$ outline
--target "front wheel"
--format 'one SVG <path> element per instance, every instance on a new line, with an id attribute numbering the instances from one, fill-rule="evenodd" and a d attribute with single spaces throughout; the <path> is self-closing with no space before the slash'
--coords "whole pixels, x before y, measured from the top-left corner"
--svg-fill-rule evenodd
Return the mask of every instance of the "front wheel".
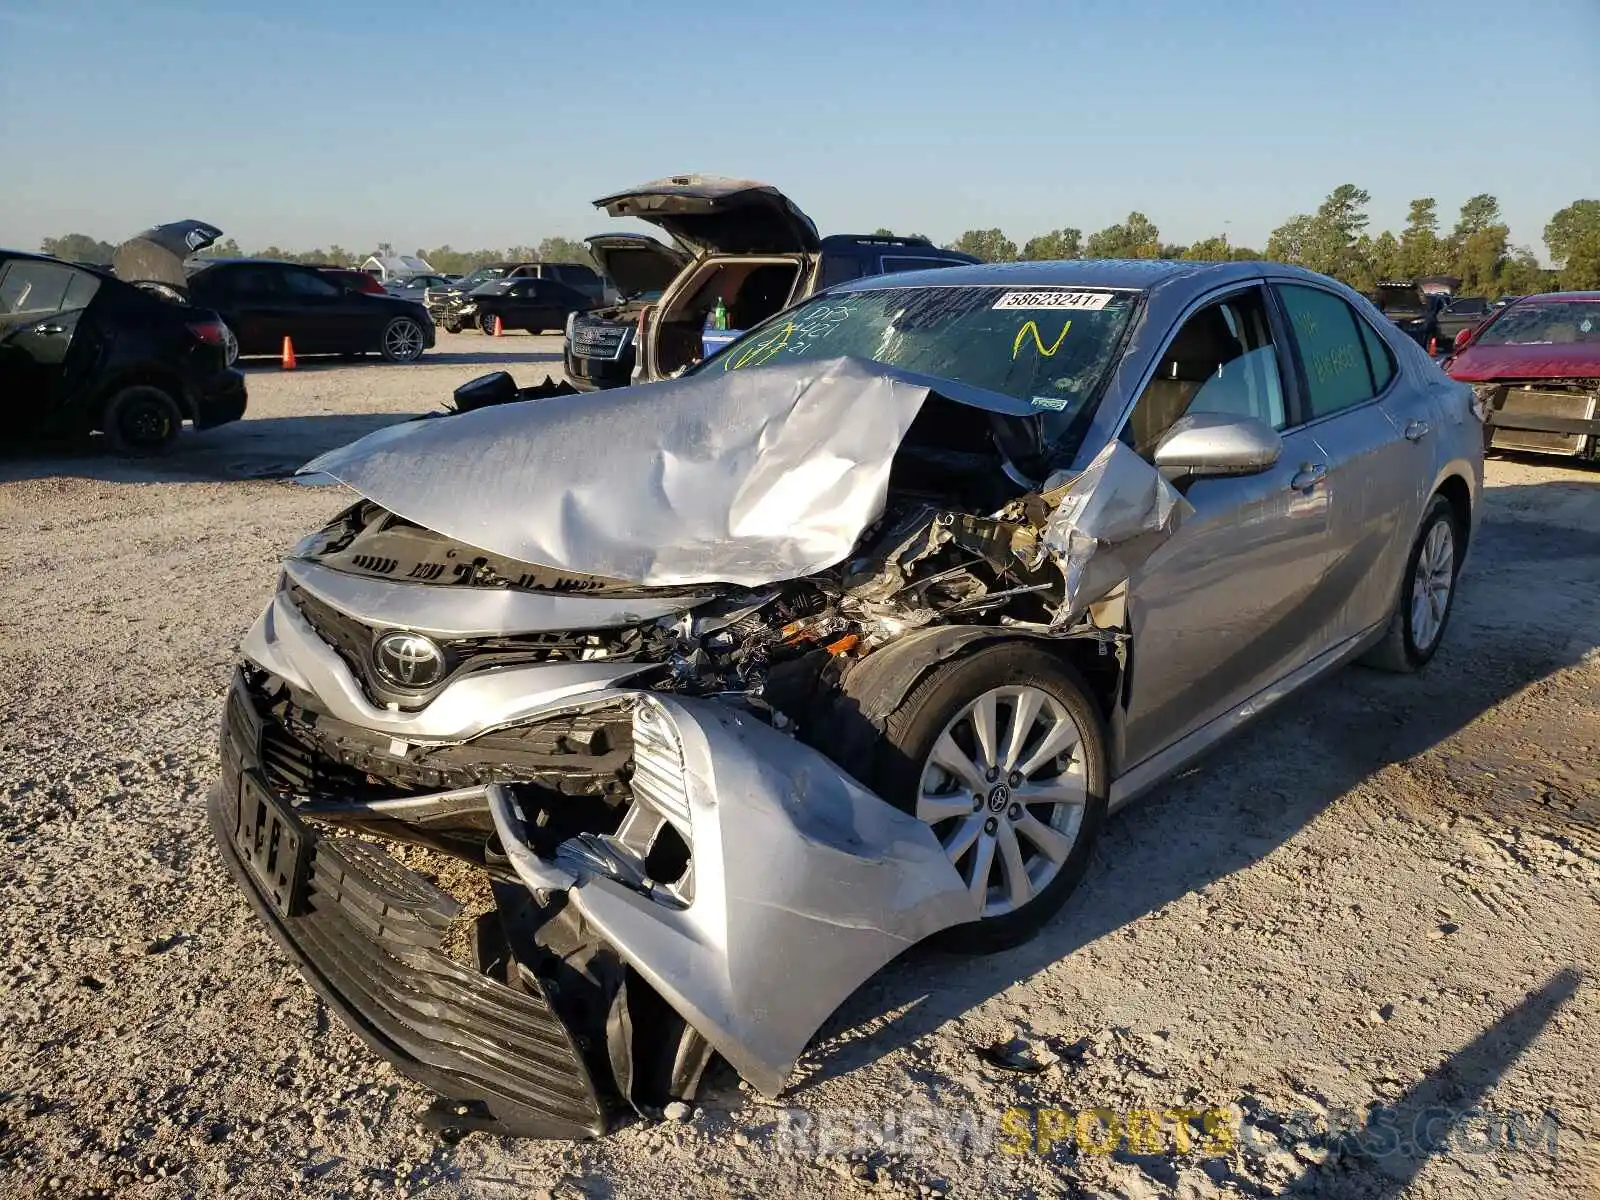
<path id="1" fill-rule="evenodd" d="M 495 320 L 492 314 L 484 313 L 480 313 L 477 318 L 477 323 L 478 327 L 483 334 L 487 336 L 492 336 L 494 332 L 494 328 Z"/>
<path id="2" fill-rule="evenodd" d="M 983 649 L 934 669 L 891 713 L 867 774 L 880 795 L 928 824 L 971 896 L 975 920 L 947 931 L 942 940 L 954 949 L 993 952 L 1025 941 L 1059 910 L 1081 880 L 1105 813 L 1108 769 L 1102 721 L 1087 687 L 1073 667 L 1040 646 L 1011 642 Z"/>
<path id="3" fill-rule="evenodd" d="M 409 317 L 397 317 L 389 322 L 382 334 L 380 351 L 386 360 L 397 363 L 410 363 L 420 358 L 425 348 L 425 334 L 420 324 Z"/>
<path id="4" fill-rule="evenodd" d="M 1453 508 L 1443 495 L 1434 496 L 1426 512 L 1410 554 L 1397 605 L 1384 637 L 1363 659 L 1370 666 L 1401 673 L 1412 673 L 1426 665 L 1437 651 L 1450 615 L 1460 563 L 1460 532 Z"/>
<path id="5" fill-rule="evenodd" d="M 458 334 L 462 331 L 463 327 L 462 323 L 459 318 L 447 318 L 442 322 L 442 326 L 447 333 Z"/>
<path id="6" fill-rule="evenodd" d="M 122 389 L 107 403 L 101 427 L 115 453 L 136 456 L 145 456 L 164 453 L 172 449 L 182 429 L 183 419 L 181 409 L 170 394 L 154 385 L 136 385 Z"/>

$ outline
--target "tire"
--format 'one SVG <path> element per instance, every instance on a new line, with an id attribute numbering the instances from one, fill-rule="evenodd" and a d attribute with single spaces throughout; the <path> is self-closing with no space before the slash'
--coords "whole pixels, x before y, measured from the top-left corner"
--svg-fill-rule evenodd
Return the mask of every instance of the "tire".
<path id="1" fill-rule="evenodd" d="M 426 347 L 426 333 L 417 321 L 409 317 L 400 316 L 393 319 L 385 327 L 380 339 L 379 351 L 387 361 L 397 363 L 410 363 L 420 358 Z"/>
<path id="2" fill-rule="evenodd" d="M 100 425 L 114 453 L 131 456 L 148 456 L 166 453 L 173 448 L 182 430 L 183 414 L 176 400 L 166 390 L 150 385 L 135 385 L 119 390 L 107 403 Z"/>
<path id="3" fill-rule="evenodd" d="M 1453 605 L 1461 558 L 1462 533 L 1455 512 L 1444 496 L 1436 494 L 1429 504 L 1410 553 L 1395 608 L 1383 639 L 1363 656 L 1362 662 L 1375 668 L 1400 673 L 1415 673 L 1429 662 L 1441 644 Z M 1448 552 L 1448 562 L 1441 558 L 1441 547 Z"/>
<path id="4" fill-rule="evenodd" d="M 494 318 L 492 314 L 480 313 L 477 318 L 476 323 L 479 330 L 486 336 L 492 336 L 494 331 Z"/>
<path id="5" fill-rule="evenodd" d="M 935 668 L 889 713 L 882 738 L 856 773 L 888 801 L 929 823 L 978 902 L 977 877 L 987 861 L 982 897 L 988 910 L 983 917 L 940 934 L 941 945 L 963 952 L 992 952 L 1024 942 L 1061 908 L 1083 877 L 1104 816 L 1109 782 L 1104 725 L 1086 684 L 1072 667 L 1040 646 L 1014 641 L 986 647 Z M 977 716 L 987 709 L 994 753 L 986 755 L 977 734 Z M 1041 796 L 1047 784 L 1068 802 L 1018 799 L 1012 789 L 1030 789 Z M 1020 743 L 1010 749 L 1013 721 L 1020 714 L 1030 721 Z M 1059 736 L 1061 750 L 1026 771 L 1029 762 Z"/>
<path id="6" fill-rule="evenodd" d="M 453 334 L 458 334 L 462 331 L 463 325 L 459 318 L 449 318 L 442 321 L 442 326 L 446 332 Z"/>
<path id="7" fill-rule="evenodd" d="M 229 326 L 223 321 L 222 325 L 224 341 L 225 365 L 230 368 L 235 366 L 239 357 L 239 344 L 236 336 Z"/>

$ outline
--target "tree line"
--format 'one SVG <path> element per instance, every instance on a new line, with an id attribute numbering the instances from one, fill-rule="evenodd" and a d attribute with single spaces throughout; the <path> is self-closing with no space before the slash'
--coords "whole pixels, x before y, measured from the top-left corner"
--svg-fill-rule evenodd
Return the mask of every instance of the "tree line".
<path id="1" fill-rule="evenodd" d="M 1371 291 L 1380 280 L 1442 275 L 1460 277 L 1462 293 L 1474 295 L 1520 295 L 1557 288 L 1600 289 L 1600 200 L 1580 199 L 1554 213 L 1543 229 L 1543 240 L 1557 267 L 1545 270 L 1528 247 L 1511 245 L 1498 200 L 1492 194 L 1475 195 L 1462 204 L 1453 228 L 1442 232 L 1436 198 L 1426 197 L 1411 201 L 1406 224 L 1398 235 L 1387 230 L 1374 237 L 1367 232 L 1369 193 L 1351 183 L 1336 187 L 1314 213 L 1294 215 L 1270 234 L 1264 251 L 1232 245 L 1223 233 L 1184 246 L 1162 242 L 1158 227 L 1141 211 L 1086 237 L 1078 228 L 1065 227 L 1030 238 L 1020 247 L 999 229 L 968 230 L 947 246 L 991 262 L 1088 258 L 1154 258 L 1211 261 L 1266 259 L 1303 266 L 1341 280 L 1360 291 Z"/>
<path id="2" fill-rule="evenodd" d="M 1600 200 L 1580 199 L 1554 213 L 1543 229 L 1543 240 L 1556 267 L 1544 270 L 1529 247 L 1511 245 L 1498 200 L 1490 194 L 1475 195 L 1462 204 L 1452 229 L 1442 231 L 1436 199 L 1427 196 L 1411 201 L 1406 223 L 1398 234 L 1386 230 L 1374 237 L 1367 230 L 1369 193 L 1351 183 L 1336 187 L 1314 213 L 1294 215 L 1272 232 L 1263 250 L 1231 244 L 1225 233 L 1184 245 L 1163 242 L 1157 225 L 1141 211 L 1086 237 L 1079 228 L 1064 227 L 1029 238 L 1020 247 L 998 228 L 966 231 L 947 246 L 990 262 L 1092 258 L 1158 258 L 1209 261 L 1266 259 L 1296 264 L 1339 279 L 1360 291 L 1370 291 L 1379 280 L 1438 275 L 1459 276 L 1463 293 L 1477 295 L 1525 294 L 1557 288 L 1600 289 Z M 584 243 L 553 236 L 533 246 L 457 251 L 447 244 L 415 253 L 444 274 L 461 274 L 492 261 L 547 261 L 593 263 Z M 108 263 L 115 246 L 80 233 L 42 240 L 41 251 L 74 261 Z M 352 267 L 368 257 L 334 245 L 303 252 L 268 245 L 250 256 Z M 206 251 L 202 257 L 243 257 L 239 243 L 228 237 Z M 394 255 L 394 246 L 381 242 L 373 254 Z M 875 236 L 895 236 L 882 227 Z"/>
<path id="3" fill-rule="evenodd" d="M 585 244 L 568 238 L 548 237 L 535 246 L 518 245 L 503 249 L 456 250 L 447 244 L 430 249 L 417 249 L 414 253 L 443 274 L 465 274 L 486 263 L 502 261 L 528 261 L 573 262 L 594 266 Z M 349 251 L 338 244 L 301 251 L 271 245 L 246 253 L 235 239 L 228 236 L 199 254 L 197 258 L 264 258 L 315 265 L 356 267 L 369 256 L 390 257 L 398 254 L 392 243 L 381 243 L 369 253 Z M 42 239 L 40 252 L 71 261 L 109 265 L 116 245 L 78 232 Z"/>

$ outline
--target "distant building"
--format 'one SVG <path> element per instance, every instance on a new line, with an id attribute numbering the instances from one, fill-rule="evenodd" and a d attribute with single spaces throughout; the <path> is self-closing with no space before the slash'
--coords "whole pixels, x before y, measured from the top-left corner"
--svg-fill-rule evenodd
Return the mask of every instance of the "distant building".
<path id="1" fill-rule="evenodd" d="M 422 259 L 414 256 L 387 256 L 383 257 L 371 256 L 361 263 L 359 269 L 374 275 L 384 282 L 426 274 L 437 274 L 432 266 Z"/>

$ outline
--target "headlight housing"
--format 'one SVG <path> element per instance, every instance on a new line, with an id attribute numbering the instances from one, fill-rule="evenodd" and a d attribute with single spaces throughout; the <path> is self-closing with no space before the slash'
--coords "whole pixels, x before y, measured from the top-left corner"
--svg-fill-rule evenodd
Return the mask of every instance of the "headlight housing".
<path id="1" fill-rule="evenodd" d="M 1491 384 L 1473 385 L 1470 406 L 1475 417 L 1481 422 L 1487 422 L 1488 416 L 1493 407 L 1494 396 L 1499 389 L 1499 385 Z"/>

